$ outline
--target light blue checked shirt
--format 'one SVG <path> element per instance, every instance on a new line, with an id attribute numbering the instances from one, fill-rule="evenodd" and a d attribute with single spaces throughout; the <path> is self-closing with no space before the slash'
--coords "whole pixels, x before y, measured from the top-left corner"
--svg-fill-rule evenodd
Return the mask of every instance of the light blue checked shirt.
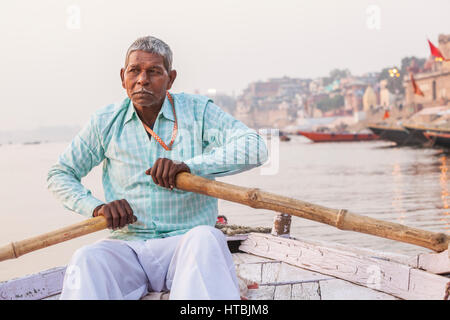
<path id="1" fill-rule="evenodd" d="M 177 189 L 171 190 L 156 185 L 145 172 L 159 158 L 167 158 L 184 162 L 189 166 L 191 173 L 213 179 L 218 176 L 228 175 L 251 169 L 267 161 L 267 150 L 264 140 L 254 131 L 222 110 L 209 99 L 203 96 L 180 93 L 173 95 L 178 125 L 178 133 L 171 151 L 166 151 L 154 138 L 150 140 L 129 98 L 124 99 L 121 103 L 108 105 L 94 113 L 90 120 L 76 136 L 49 171 L 47 179 L 48 188 L 65 207 L 88 217 L 92 217 L 93 210 L 103 202 L 96 198 L 81 183 L 81 178 L 87 175 L 92 168 L 103 162 L 103 185 L 106 202 L 122 199 L 127 199 L 138 221 L 133 224 L 112 232 L 111 238 L 130 240 L 137 240 L 166 237 L 185 233 L 192 228 L 199 225 L 207 225 L 214 226 L 218 213 L 218 199 Z M 167 96 L 155 122 L 153 129 L 167 145 L 170 141 L 174 124 L 174 114 Z"/>

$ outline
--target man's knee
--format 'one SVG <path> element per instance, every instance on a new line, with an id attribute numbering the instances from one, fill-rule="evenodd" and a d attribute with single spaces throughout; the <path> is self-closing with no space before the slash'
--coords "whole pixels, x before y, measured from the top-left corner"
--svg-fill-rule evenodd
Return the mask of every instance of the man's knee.
<path id="1" fill-rule="evenodd" d="M 187 232 L 186 236 L 190 238 L 195 238 L 200 240 L 213 239 L 218 239 L 222 240 L 224 237 L 223 233 L 218 229 L 214 227 L 207 225 L 201 225 L 193 228 L 189 231 Z"/>
<path id="2" fill-rule="evenodd" d="M 194 247 L 204 248 L 211 247 L 217 247 L 217 245 L 222 243 L 226 243 L 226 239 L 223 233 L 218 229 L 214 227 L 206 225 L 201 225 L 196 227 L 195 227 L 189 231 L 185 234 L 185 244 L 189 243 L 189 246 Z"/>
<path id="3" fill-rule="evenodd" d="M 105 242 L 101 241 L 96 243 L 84 246 L 76 250 L 72 258 L 71 263 L 79 266 L 80 267 L 92 267 L 99 262 L 103 261 L 108 254 L 109 248 Z"/>

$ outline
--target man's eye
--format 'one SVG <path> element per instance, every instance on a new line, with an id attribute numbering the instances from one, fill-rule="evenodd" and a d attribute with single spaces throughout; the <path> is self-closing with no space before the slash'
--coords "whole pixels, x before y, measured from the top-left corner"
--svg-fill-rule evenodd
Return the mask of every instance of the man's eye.
<path id="1" fill-rule="evenodd" d="M 134 73 L 137 72 L 137 69 L 132 68 L 131 70 L 130 68 L 128 72 Z"/>

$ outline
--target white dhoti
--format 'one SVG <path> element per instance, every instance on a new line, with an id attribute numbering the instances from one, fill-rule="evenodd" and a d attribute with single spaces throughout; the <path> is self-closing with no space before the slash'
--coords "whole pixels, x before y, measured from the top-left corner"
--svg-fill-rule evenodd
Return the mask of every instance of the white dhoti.
<path id="1" fill-rule="evenodd" d="M 60 299 L 139 299 L 149 292 L 170 291 L 170 299 L 205 299 L 222 300 L 240 299 L 239 287 L 234 265 L 231 254 L 228 248 L 226 238 L 220 230 L 209 226 L 198 226 L 183 235 L 144 241 L 129 241 L 106 239 L 78 249 L 73 256 L 67 268 L 62 291 Z"/>

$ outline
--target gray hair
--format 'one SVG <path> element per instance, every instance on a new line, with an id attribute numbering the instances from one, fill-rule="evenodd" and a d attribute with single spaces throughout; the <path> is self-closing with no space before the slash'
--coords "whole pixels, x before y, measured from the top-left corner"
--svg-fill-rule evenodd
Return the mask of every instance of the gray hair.
<path id="1" fill-rule="evenodd" d="M 128 50 L 126 56 L 125 67 L 127 66 L 130 54 L 134 51 L 141 50 L 146 52 L 160 55 L 163 59 L 163 62 L 167 72 L 170 72 L 172 68 L 172 61 L 173 57 L 172 52 L 170 48 L 166 43 L 159 39 L 151 36 L 144 36 L 146 37 L 141 37 L 134 41 Z"/>

